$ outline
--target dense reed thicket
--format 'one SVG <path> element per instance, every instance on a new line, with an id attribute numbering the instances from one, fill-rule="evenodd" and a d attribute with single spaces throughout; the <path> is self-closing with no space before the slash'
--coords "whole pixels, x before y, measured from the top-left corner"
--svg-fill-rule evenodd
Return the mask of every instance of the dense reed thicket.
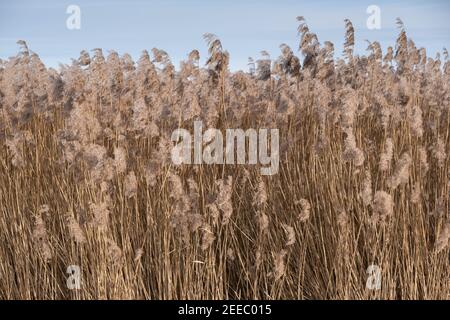
<path id="1" fill-rule="evenodd" d="M 4 299 L 230 299 L 450 299 L 449 239 L 450 235 L 449 193 L 450 101 L 450 62 L 445 48 L 442 57 L 430 58 L 409 39 L 400 20 L 397 44 L 383 53 L 379 42 L 368 43 L 367 55 L 354 55 L 354 30 L 351 21 L 345 20 L 345 51 L 339 60 L 331 42 L 322 43 L 299 16 L 299 55 L 283 43 L 280 57 L 272 60 L 266 52 L 254 63 L 251 59 L 249 72 L 229 72 L 229 55 L 215 35 L 204 35 L 210 52 L 205 67 L 199 67 L 199 51 L 193 50 L 177 70 L 164 50 L 144 51 L 136 64 L 128 54 L 109 53 L 105 59 L 101 49 L 82 51 L 80 57 L 58 71 L 46 67 L 22 40 L 20 54 L 0 63 L 0 297 Z M 280 167 L 277 175 L 261 176 L 258 165 L 174 165 L 170 157 L 172 131 L 177 128 L 191 129 L 196 118 L 211 128 L 278 128 L 280 132 Z M 68 265 L 81 266 L 81 290 L 70 290 L 66 285 Z M 381 267 L 381 290 L 369 290 L 366 286 L 369 265 Z"/>

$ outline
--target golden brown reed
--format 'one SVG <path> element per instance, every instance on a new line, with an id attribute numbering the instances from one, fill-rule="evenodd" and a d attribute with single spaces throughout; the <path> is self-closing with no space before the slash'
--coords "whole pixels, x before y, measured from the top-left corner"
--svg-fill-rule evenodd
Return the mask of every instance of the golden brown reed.
<path id="1" fill-rule="evenodd" d="M 229 72 L 229 55 L 216 35 L 206 34 L 209 55 L 205 69 L 199 65 L 199 51 L 193 50 L 177 70 L 164 50 L 145 51 L 136 64 L 129 55 L 112 52 L 105 58 L 99 48 L 91 56 L 86 52 L 58 71 L 46 68 L 22 40 L 19 55 L 0 63 L 0 295 L 2 299 L 346 299 L 450 299 L 449 236 L 450 63 L 447 55 L 430 58 L 408 38 L 402 22 L 396 47 L 383 52 L 378 42 L 369 43 L 367 55 L 354 55 L 354 29 L 350 20 L 345 21 L 344 59 L 334 57 L 334 45 L 327 41 L 322 45 L 303 19 L 299 16 L 300 58 L 285 44 L 281 45 L 281 56 L 273 61 L 265 51 L 260 59 L 250 61 L 250 72 Z M 214 128 L 280 128 L 280 169 L 277 175 L 261 177 L 257 165 L 175 165 L 170 161 L 171 133 L 175 128 L 191 129 L 194 119 Z M 382 269 L 382 290 L 366 289 L 366 268 L 374 263 Z M 65 271 L 70 264 L 82 267 L 82 287 L 79 291 L 67 288 Z"/>

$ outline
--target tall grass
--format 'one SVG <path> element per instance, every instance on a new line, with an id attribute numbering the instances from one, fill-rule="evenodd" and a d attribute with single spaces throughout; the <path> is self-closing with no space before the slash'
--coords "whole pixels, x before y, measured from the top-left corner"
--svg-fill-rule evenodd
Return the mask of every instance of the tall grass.
<path id="1" fill-rule="evenodd" d="M 127 53 L 121 57 L 113 51 L 105 58 L 99 48 L 91 55 L 83 50 L 79 58 L 57 71 L 46 67 L 22 40 L 20 54 L 0 63 L 0 299 L 420 299 L 450 299 L 449 236 L 450 63 L 446 49 L 443 57 L 430 58 L 409 39 L 400 20 L 398 43 L 383 55 L 379 42 L 369 43 L 367 56 L 354 55 L 354 26 L 346 19 L 344 59 L 336 59 L 332 42 L 322 44 L 299 16 L 300 56 L 283 43 L 280 57 L 272 62 L 266 53 L 251 65 L 250 72 L 229 72 L 229 55 L 215 35 L 204 35 L 210 50 L 206 67 L 199 67 L 199 51 L 193 50 L 177 71 L 165 51 L 157 49 L 144 53 L 136 64 Z M 212 128 L 280 128 L 280 169 L 277 175 L 261 176 L 257 165 L 173 165 L 170 159 L 171 131 L 178 127 L 190 129 L 197 118 Z M 70 290 L 66 285 L 68 265 L 80 265 L 82 274 L 81 290 Z M 381 267 L 381 290 L 369 290 L 366 286 L 369 265 Z"/>

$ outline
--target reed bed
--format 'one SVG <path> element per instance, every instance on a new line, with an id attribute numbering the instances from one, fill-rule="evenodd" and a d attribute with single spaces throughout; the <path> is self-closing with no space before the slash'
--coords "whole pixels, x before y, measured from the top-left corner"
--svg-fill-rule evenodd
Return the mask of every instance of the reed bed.
<path id="1" fill-rule="evenodd" d="M 283 43 L 280 56 L 274 60 L 264 51 L 259 59 L 250 61 L 249 71 L 231 72 L 228 67 L 230 56 L 214 34 L 204 35 L 209 51 L 206 66 L 199 66 L 199 51 L 193 50 L 177 69 L 163 50 L 144 51 L 136 63 L 128 54 L 109 53 L 105 58 L 101 49 L 81 53 L 79 58 L 57 70 L 47 68 L 22 40 L 19 54 L 0 63 L 0 299 L 450 299 L 450 219 L 449 204 L 450 182 L 450 64 L 447 51 L 431 59 L 424 48 L 417 48 L 400 21 L 397 44 L 383 52 L 378 42 L 368 42 L 367 55 L 354 54 L 354 31 L 351 21 L 345 20 L 345 48 L 341 59 L 330 42 L 321 43 L 302 17 L 298 17 L 299 48 L 294 50 Z M 194 120 L 202 120 L 207 128 L 278 128 L 280 132 L 280 164 L 278 174 L 262 177 L 259 165 L 174 165 L 170 157 L 172 131 L 177 128 L 191 129 Z M 67 266 L 78 265 L 81 269 L 81 288 L 75 291 L 67 287 Z M 368 266 L 377 265 L 381 271 L 381 288 L 373 291 L 366 286 Z"/>

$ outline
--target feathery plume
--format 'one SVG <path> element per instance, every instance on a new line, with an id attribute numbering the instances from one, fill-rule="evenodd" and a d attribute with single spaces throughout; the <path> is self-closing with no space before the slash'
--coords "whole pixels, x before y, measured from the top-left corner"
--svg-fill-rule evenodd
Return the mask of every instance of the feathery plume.
<path id="1" fill-rule="evenodd" d="M 392 216 L 393 212 L 393 203 L 391 195 L 384 191 L 377 191 L 374 196 L 373 205 L 372 203 L 373 211 L 373 216 L 371 217 L 371 221 L 374 225 L 380 222 L 383 224 Z"/>
<path id="2" fill-rule="evenodd" d="M 228 176 L 226 180 L 221 179 L 216 181 L 216 183 L 218 190 L 218 194 L 215 203 L 217 207 L 222 213 L 222 224 L 224 225 L 228 224 L 231 217 L 233 213 L 232 198 L 232 184 L 233 180 L 232 176 Z"/>
<path id="3" fill-rule="evenodd" d="M 390 188 L 394 189 L 398 187 L 400 185 L 405 184 L 408 182 L 409 178 L 409 170 L 411 163 L 411 158 L 409 154 L 405 152 L 406 153 L 403 153 L 395 167 L 394 173 L 389 179 L 388 184 Z"/>
<path id="4" fill-rule="evenodd" d="M 288 246 L 289 246 L 293 245 L 296 241 L 295 236 L 295 232 L 293 227 L 286 224 L 284 224 L 282 225 L 286 235 L 286 241 L 285 245 Z"/>
<path id="5" fill-rule="evenodd" d="M 135 175 L 134 171 L 130 171 L 126 177 L 125 178 L 124 185 L 124 189 L 125 197 L 130 198 L 136 196 L 137 192 L 137 185 L 138 187 L 137 179 Z"/>
<path id="6" fill-rule="evenodd" d="M 437 163 L 439 167 L 443 167 L 445 162 L 447 158 L 444 141 L 439 137 L 438 138 L 432 149 L 432 155 L 437 161 Z"/>
<path id="7" fill-rule="evenodd" d="M 114 150 L 114 165 L 117 174 L 121 174 L 126 172 L 127 165 L 127 161 L 126 150 L 122 147 L 116 147 Z"/>
<path id="8" fill-rule="evenodd" d="M 109 220 L 109 212 L 110 214 L 108 207 L 110 202 L 105 200 L 98 203 L 91 202 L 89 206 L 91 212 L 93 213 L 94 217 L 92 224 L 93 225 L 97 227 L 101 230 L 106 230 L 108 226 Z"/>
<path id="9" fill-rule="evenodd" d="M 45 223 L 43 219 L 40 210 L 34 217 L 35 220 L 34 225 L 33 234 L 32 232 L 33 239 L 39 250 L 39 251 L 45 262 L 48 262 L 52 258 L 52 254 L 50 246 L 48 239 L 48 236 Z"/>
<path id="10" fill-rule="evenodd" d="M 275 254 L 274 259 L 274 272 L 275 280 L 279 280 L 280 279 L 285 275 L 286 270 L 285 259 L 286 254 L 287 256 L 287 251 L 283 249 L 279 252 Z"/>
<path id="11" fill-rule="evenodd" d="M 437 253 L 441 253 L 439 252 L 443 251 L 450 241 L 450 222 L 447 222 L 443 227 L 439 234 L 439 235 L 436 240 L 435 247 L 435 252 Z"/>
<path id="12" fill-rule="evenodd" d="M 83 232 L 79 224 L 70 212 L 69 211 L 66 215 L 66 224 L 69 231 L 69 234 L 75 241 L 76 242 L 80 244 L 85 242 L 86 240 Z"/>
<path id="13" fill-rule="evenodd" d="M 208 249 L 211 246 L 215 239 L 214 233 L 211 231 L 211 227 L 209 225 L 205 225 L 202 229 L 203 233 L 202 234 L 202 239 L 201 248 L 203 251 Z"/>
<path id="14" fill-rule="evenodd" d="M 391 138 L 387 138 L 385 142 L 385 145 L 384 150 L 380 157 L 379 167 L 381 172 L 388 171 L 390 166 L 393 155 L 393 143 Z"/>
<path id="15" fill-rule="evenodd" d="M 301 199 L 297 201 L 296 200 L 295 204 L 300 206 L 300 212 L 298 217 L 301 222 L 303 222 L 309 219 L 310 215 L 310 210 L 311 208 L 310 203 L 308 200 L 304 199 Z"/>

